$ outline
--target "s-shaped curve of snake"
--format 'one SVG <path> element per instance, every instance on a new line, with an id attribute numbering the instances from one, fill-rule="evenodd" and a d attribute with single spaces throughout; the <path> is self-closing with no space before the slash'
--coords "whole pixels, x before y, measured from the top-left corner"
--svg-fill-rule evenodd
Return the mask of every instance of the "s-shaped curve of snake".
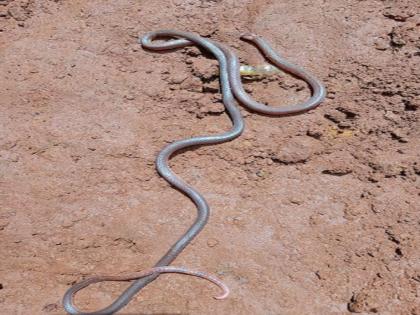
<path id="1" fill-rule="evenodd" d="M 162 273 L 182 273 L 200 277 L 208 280 L 218 285 L 224 291 L 223 295 L 215 298 L 222 299 L 228 295 L 229 291 L 226 285 L 218 279 L 203 272 L 193 271 L 184 268 L 168 266 L 204 227 L 208 220 L 209 214 L 209 207 L 203 196 L 196 190 L 173 173 L 168 165 L 169 158 L 177 151 L 190 147 L 222 143 L 232 140 L 240 135 L 245 127 L 240 111 L 236 105 L 235 99 L 253 111 L 268 115 L 275 115 L 280 116 L 300 113 L 312 109 L 321 103 L 325 97 L 325 88 L 319 80 L 301 68 L 285 60 L 276 53 L 263 38 L 253 34 L 244 34 L 241 38 L 254 44 L 273 65 L 306 81 L 311 86 L 312 96 L 306 101 L 296 105 L 284 107 L 271 107 L 255 101 L 244 91 L 240 78 L 239 61 L 235 54 L 227 47 L 211 40 L 192 33 L 172 30 L 162 30 L 145 34 L 140 41 L 144 49 L 155 51 L 171 50 L 195 45 L 212 53 L 219 63 L 220 83 L 223 104 L 232 122 L 231 130 L 218 135 L 201 136 L 177 141 L 168 145 L 161 150 L 156 159 L 156 167 L 159 174 L 173 186 L 191 199 L 197 207 L 197 217 L 192 225 L 156 264 L 153 268 L 141 272 L 117 276 L 93 276 L 75 284 L 67 290 L 63 298 L 63 306 L 68 313 L 74 315 L 107 315 L 116 313 L 124 307 L 141 289 L 154 280 Z M 135 280 L 112 304 L 100 310 L 92 312 L 85 312 L 80 310 L 74 305 L 73 298 L 77 292 L 91 284 L 103 281 L 129 281 Z M 155 39 L 168 39 L 158 41 Z"/>

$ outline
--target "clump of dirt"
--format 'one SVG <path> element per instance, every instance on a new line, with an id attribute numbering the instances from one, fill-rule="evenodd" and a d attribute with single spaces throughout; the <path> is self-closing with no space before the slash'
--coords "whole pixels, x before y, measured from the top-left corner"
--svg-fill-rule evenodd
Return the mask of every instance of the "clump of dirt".
<path id="1" fill-rule="evenodd" d="M 33 1 L 29 0 L 25 0 L 21 1 L 17 0 L 5 0 L 0 2 L 0 27 L 3 32 L 5 27 L 11 25 L 15 25 L 23 27 L 24 25 L 24 21 L 31 17 L 32 13 L 32 9 L 31 9 Z M 6 21 L 10 19 L 14 21 Z"/>

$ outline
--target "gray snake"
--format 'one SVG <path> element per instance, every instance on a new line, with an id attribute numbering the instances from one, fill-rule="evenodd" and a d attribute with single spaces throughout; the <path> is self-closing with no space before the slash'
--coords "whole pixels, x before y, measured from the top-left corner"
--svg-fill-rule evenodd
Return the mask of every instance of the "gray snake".
<path id="1" fill-rule="evenodd" d="M 223 104 L 232 122 L 231 130 L 218 135 L 202 136 L 176 141 L 164 147 L 157 156 L 156 167 L 159 174 L 173 186 L 191 199 L 197 207 L 198 214 L 193 224 L 155 265 L 155 267 L 139 273 L 135 273 L 123 276 L 94 276 L 77 283 L 68 289 L 63 298 L 63 306 L 68 313 L 74 315 L 107 315 L 115 313 L 124 307 L 141 289 L 154 280 L 162 273 L 174 272 L 188 274 L 204 278 L 215 283 L 224 290 L 224 294 L 218 298 L 225 298 L 229 292 L 227 288 L 220 280 L 205 273 L 193 271 L 182 268 L 168 266 L 203 228 L 209 219 L 209 207 L 203 196 L 196 190 L 173 173 L 168 165 L 168 160 L 175 152 L 189 147 L 223 143 L 232 140 L 240 135 L 245 127 L 240 111 L 236 105 L 235 99 L 253 111 L 268 115 L 275 115 L 280 116 L 300 113 L 312 109 L 321 103 L 325 97 L 326 92 L 322 83 L 316 78 L 299 67 L 285 60 L 276 53 L 263 38 L 252 34 L 242 35 L 242 39 L 252 42 L 273 65 L 304 80 L 308 83 L 312 91 L 312 96 L 305 102 L 295 105 L 283 107 L 271 107 L 255 101 L 247 94 L 242 86 L 239 69 L 239 61 L 235 54 L 227 47 L 219 43 L 192 33 L 170 30 L 162 30 L 145 34 L 140 41 L 144 49 L 155 51 L 171 50 L 195 45 L 212 53 L 219 63 L 220 83 Z M 102 281 L 128 281 L 135 280 L 114 302 L 105 308 L 92 312 L 84 312 L 76 308 L 73 301 L 74 295 L 79 291 L 90 284 Z M 154 41 L 160 38 L 172 38 L 165 41 Z"/>

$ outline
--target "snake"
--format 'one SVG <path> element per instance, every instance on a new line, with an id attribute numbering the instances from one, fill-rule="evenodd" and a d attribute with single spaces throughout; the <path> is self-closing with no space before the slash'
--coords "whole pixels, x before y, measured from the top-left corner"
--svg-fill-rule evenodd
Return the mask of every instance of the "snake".
<path id="1" fill-rule="evenodd" d="M 326 93 L 325 87 L 317 78 L 302 68 L 289 62 L 278 54 L 261 36 L 249 33 L 242 35 L 241 39 L 250 42 L 258 48 L 267 60 L 277 67 L 307 82 L 312 92 L 310 98 L 304 102 L 289 106 L 273 107 L 253 100 L 245 91 L 241 83 L 240 66 L 239 59 L 231 49 L 224 45 L 211 39 L 202 37 L 195 33 L 173 30 L 160 30 L 147 33 L 138 40 L 145 50 L 159 52 L 170 51 L 190 46 L 196 46 L 211 53 L 218 60 L 221 96 L 226 111 L 232 123 L 231 129 L 221 134 L 201 136 L 175 141 L 167 145 L 158 153 L 155 164 L 158 174 L 175 188 L 190 198 L 197 208 L 197 215 L 195 221 L 156 264 L 153 268 L 140 272 L 119 276 L 92 276 L 73 285 L 65 293 L 63 299 L 63 307 L 70 315 L 109 315 L 117 312 L 127 305 L 130 301 L 141 289 L 164 273 L 181 273 L 203 278 L 218 285 L 224 292 L 218 299 L 224 299 L 229 293 L 227 286 L 218 278 L 203 272 L 191 271 L 186 268 L 169 266 L 183 250 L 200 232 L 204 227 L 209 219 L 210 209 L 208 203 L 201 193 L 177 176 L 170 168 L 168 164 L 170 158 L 175 152 L 193 147 L 218 144 L 230 141 L 240 136 L 244 129 L 244 120 L 237 104 L 239 102 L 251 111 L 267 115 L 283 116 L 292 115 L 310 110 L 317 106 L 324 100 Z M 89 312 L 80 311 L 74 304 L 73 300 L 76 293 L 91 284 L 103 281 L 129 281 L 134 280 L 128 288 L 108 306 L 100 310 Z"/>

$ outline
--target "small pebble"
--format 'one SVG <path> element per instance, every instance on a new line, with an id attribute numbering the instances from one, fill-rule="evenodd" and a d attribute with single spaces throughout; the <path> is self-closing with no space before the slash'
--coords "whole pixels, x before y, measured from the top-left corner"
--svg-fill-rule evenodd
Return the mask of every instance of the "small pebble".
<path id="1" fill-rule="evenodd" d="M 210 248 L 217 246 L 219 244 L 218 240 L 214 239 L 209 239 L 207 242 L 208 247 L 212 247 Z"/>

